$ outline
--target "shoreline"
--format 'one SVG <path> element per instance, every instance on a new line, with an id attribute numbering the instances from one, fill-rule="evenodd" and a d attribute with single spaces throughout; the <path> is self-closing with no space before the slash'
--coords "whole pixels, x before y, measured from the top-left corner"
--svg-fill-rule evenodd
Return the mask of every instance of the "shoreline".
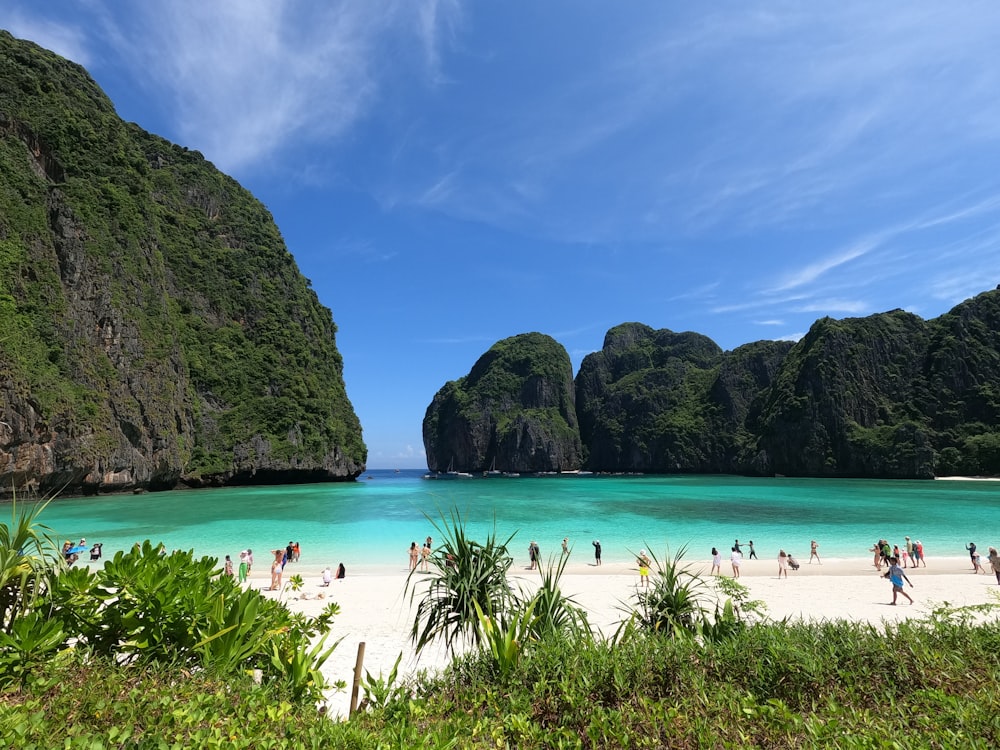
<path id="1" fill-rule="evenodd" d="M 805 561 L 785 579 L 777 579 L 777 559 L 744 560 L 739 581 L 748 589 L 748 599 L 764 602 L 766 619 L 814 621 L 843 620 L 878 624 L 925 618 L 944 604 L 955 607 L 1000 603 L 1000 588 L 993 574 L 974 574 L 968 557 L 931 558 L 927 567 L 905 569 L 914 586 L 904 589 L 916 599 L 910 606 L 902 596 L 898 606 L 891 606 L 892 586 L 876 571 L 871 558 L 843 558 L 810 565 Z M 415 576 L 417 594 L 413 603 L 406 589 L 408 566 L 370 565 L 347 571 L 346 579 L 321 587 L 322 566 L 300 562 L 287 565 L 283 579 L 300 574 L 305 582 L 300 592 L 262 592 L 265 596 L 281 599 L 292 610 L 314 616 L 331 601 L 339 604 L 342 612 L 334 620 L 330 635 L 340 643 L 322 670 L 329 680 L 345 680 L 347 689 L 328 693 L 328 710 L 332 716 L 347 716 L 358 644 L 365 643 L 363 673 L 387 676 L 400 654 L 399 682 L 415 677 L 423 670 L 438 671 L 449 663 L 449 656 L 436 643 L 417 656 L 409 639 L 423 573 Z M 626 617 L 639 589 L 638 571 L 629 563 L 607 563 L 599 568 L 588 563 L 571 562 L 560 581 L 562 591 L 584 609 L 594 630 L 608 637 Z M 515 563 L 507 577 L 514 589 L 530 592 L 540 579 L 538 573 Z M 709 571 L 710 561 L 689 561 L 691 570 L 705 579 L 704 604 L 711 610 L 719 595 Z M 264 590 L 270 582 L 269 569 L 256 565 L 247 585 Z M 728 559 L 722 565 L 723 576 L 732 577 Z"/>

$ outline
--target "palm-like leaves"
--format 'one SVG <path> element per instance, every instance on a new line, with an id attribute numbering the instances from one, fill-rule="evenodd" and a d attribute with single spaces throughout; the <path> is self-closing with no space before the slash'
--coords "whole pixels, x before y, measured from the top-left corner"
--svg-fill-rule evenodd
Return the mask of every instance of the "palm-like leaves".
<path id="1" fill-rule="evenodd" d="M 637 594 L 637 606 L 635 612 L 640 626 L 651 631 L 673 635 L 696 632 L 705 618 L 706 612 L 701 596 L 705 583 L 698 574 L 692 571 L 691 566 L 681 563 L 686 551 L 685 545 L 672 558 L 668 556 L 662 563 L 652 554 L 654 572 L 651 576 L 650 585 Z"/>
<path id="2" fill-rule="evenodd" d="M 16 619 L 31 609 L 38 597 L 46 591 L 51 575 L 62 566 L 62 560 L 50 529 L 38 522 L 38 516 L 49 501 L 24 510 L 16 501 L 11 504 L 11 524 L 0 524 L 0 628 L 9 633 Z"/>
<path id="3" fill-rule="evenodd" d="M 476 607 L 484 613 L 492 615 L 505 612 L 514 597 L 506 577 L 513 560 L 506 549 L 514 535 L 500 542 L 494 528 L 483 543 L 472 540 L 466 534 L 461 516 L 453 509 L 450 519 L 444 517 L 439 524 L 430 519 L 443 541 L 431 557 L 429 578 L 413 570 L 406 581 L 411 603 L 417 596 L 419 590 L 423 590 L 411 632 L 411 638 L 418 652 L 434 640 L 443 639 L 447 649 L 454 653 L 457 645 L 468 639 L 478 645 L 482 636 L 479 628 Z"/>

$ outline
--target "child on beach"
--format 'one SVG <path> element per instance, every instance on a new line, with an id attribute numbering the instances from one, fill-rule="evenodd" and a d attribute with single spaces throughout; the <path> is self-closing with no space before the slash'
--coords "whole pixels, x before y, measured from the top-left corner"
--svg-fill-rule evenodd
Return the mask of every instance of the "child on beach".
<path id="1" fill-rule="evenodd" d="M 889 579 L 892 584 L 893 596 L 891 604 L 896 606 L 897 602 L 897 595 L 901 593 L 913 604 L 914 600 L 903 590 L 903 583 L 904 579 L 912 587 L 914 586 L 898 563 L 898 558 L 892 556 L 889 561 L 889 569 L 884 577 Z"/>
<path id="2" fill-rule="evenodd" d="M 322 572 L 322 586 L 327 587 L 330 585 L 332 578 L 332 571 L 328 564 Z"/>

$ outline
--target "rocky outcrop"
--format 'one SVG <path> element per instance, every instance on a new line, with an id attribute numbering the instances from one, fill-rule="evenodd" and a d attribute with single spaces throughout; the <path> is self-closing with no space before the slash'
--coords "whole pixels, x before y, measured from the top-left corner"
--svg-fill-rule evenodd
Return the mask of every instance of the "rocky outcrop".
<path id="1" fill-rule="evenodd" d="M 952 474 L 1000 476 L 1000 290 L 982 293 L 931 322 L 900 310 L 859 318 L 818 320 L 799 343 L 758 341 L 725 353 L 711 340 L 698 334 L 656 330 L 639 323 L 622 324 L 608 331 L 602 350 L 586 356 L 574 383 L 584 468 L 598 472 L 783 474 L 787 476 L 921 478 Z M 425 420 L 425 439 L 431 468 L 481 469 L 484 456 L 491 456 L 489 424 L 518 424 L 526 410 L 518 398 L 479 400 L 463 380 L 441 389 Z M 481 372 L 491 360 L 486 356 L 472 373 Z M 522 371 L 533 366 L 528 362 L 518 364 Z"/>
<path id="2" fill-rule="evenodd" d="M 364 470 L 366 455 L 360 425 L 345 392 L 333 320 L 299 272 L 267 210 L 246 191 L 195 153 L 124 123 L 83 68 L 0 31 L 0 258 L 0 484 L 5 492 L 34 488 L 68 493 L 249 483 L 351 479 Z"/>
<path id="3" fill-rule="evenodd" d="M 448 383 L 437 393 L 428 408 L 423 423 L 423 438 L 429 469 L 436 471 L 452 470 L 481 473 L 489 470 L 521 473 L 532 472 L 569 471 L 581 468 L 582 454 L 576 418 L 572 366 L 566 350 L 552 338 L 538 333 L 529 333 L 506 339 L 497 343 L 477 361 L 467 376 Z"/>

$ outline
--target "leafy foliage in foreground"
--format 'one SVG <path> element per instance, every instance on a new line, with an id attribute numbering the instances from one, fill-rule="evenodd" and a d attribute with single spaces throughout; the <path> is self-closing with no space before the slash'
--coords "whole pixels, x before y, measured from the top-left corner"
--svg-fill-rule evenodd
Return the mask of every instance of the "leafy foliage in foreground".
<path id="1" fill-rule="evenodd" d="M 497 672 L 488 655 L 473 654 L 455 663 L 441 678 L 421 685 L 416 699 L 354 720 L 385 738 L 421 727 L 429 738 L 462 737 L 461 747 L 609 748 L 798 747 L 891 747 L 901 736 L 916 747 L 994 747 L 1000 738 L 1000 694 L 995 688 L 1000 677 L 1000 631 L 995 620 L 976 626 L 957 616 L 946 615 L 925 623 L 903 623 L 882 628 L 844 622 L 817 624 L 760 624 L 733 631 L 724 640 L 703 642 L 634 630 L 626 638 L 610 642 L 583 636 L 544 639 L 506 672 Z"/>

